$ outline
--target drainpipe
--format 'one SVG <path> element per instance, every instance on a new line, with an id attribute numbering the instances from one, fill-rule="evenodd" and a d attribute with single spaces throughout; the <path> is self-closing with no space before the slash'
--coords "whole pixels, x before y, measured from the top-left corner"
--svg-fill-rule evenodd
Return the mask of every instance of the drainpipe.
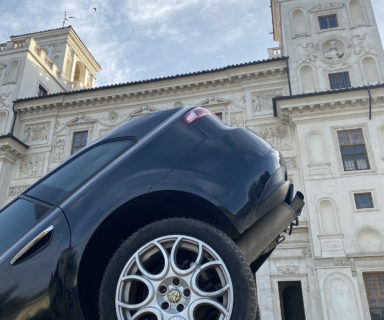
<path id="1" fill-rule="evenodd" d="M 291 81 L 290 76 L 289 61 L 288 62 L 289 58 L 288 56 L 286 59 L 286 61 L 287 75 L 288 79 L 289 93 L 291 97 L 292 94 Z"/>
<path id="2" fill-rule="evenodd" d="M 17 114 L 16 110 L 15 109 L 15 103 L 13 102 L 12 110 L 14 114 L 13 121 L 10 132 L 10 136 L 11 134 L 13 137 L 13 133 L 15 125 Z"/>
<path id="3" fill-rule="evenodd" d="M 373 119 L 372 118 L 372 97 L 370 87 L 368 87 L 367 91 L 368 89 L 369 101 L 369 120 Z"/>

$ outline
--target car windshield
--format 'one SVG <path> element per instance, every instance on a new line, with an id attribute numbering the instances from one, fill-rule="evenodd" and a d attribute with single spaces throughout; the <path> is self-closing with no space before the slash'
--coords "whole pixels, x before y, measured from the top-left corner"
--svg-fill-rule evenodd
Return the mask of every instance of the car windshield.
<path id="1" fill-rule="evenodd" d="M 50 209 L 46 207 L 40 205 L 23 199 L 18 199 L 0 212 L 0 255 L 14 242 L 22 235 L 38 222 Z"/>
<path id="2" fill-rule="evenodd" d="M 124 151 L 135 143 L 130 139 L 124 140 L 117 140 L 97 145 L 92 148 L 87 150 L 71 161 L 60 168 L 37 185 L 27 193 L 28 195 L 42 200 L 51 204 L 58 204 L 84 183 L 100 171 L 109 163 Z"/>

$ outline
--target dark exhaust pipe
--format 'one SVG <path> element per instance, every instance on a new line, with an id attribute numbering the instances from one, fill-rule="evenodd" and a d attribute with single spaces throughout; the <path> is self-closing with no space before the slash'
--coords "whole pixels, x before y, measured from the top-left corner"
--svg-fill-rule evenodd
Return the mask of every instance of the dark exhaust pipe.
<path id="1" fill-rule="evenodd" d="M 274 240 L 278 238 L 281 233 L 289 227 L 292 222 L 299 216 L 304 205 L 304 195 L 300 192 L 297 193 L 291 204 L 284 202 L 268 212 L 258 221 L 243 234 L 240 237 L 236 242 L 250 264 L 258 258 L 263 252 Z"/>

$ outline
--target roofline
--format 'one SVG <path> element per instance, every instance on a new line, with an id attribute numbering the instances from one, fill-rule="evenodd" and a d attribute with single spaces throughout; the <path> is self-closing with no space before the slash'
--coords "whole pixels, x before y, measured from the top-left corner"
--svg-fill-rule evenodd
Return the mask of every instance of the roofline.
<path id="1" fill-rule="evenodd" d="M 92 54 L 84 43 L 71 25 L 70 25 L 66 27 L 50 29 L 41 31 L 28 33 L 19 35 L 12 35 L 10 36 L 11 40 L 13 38 L 28 36 L 31 36 L 36 34 L 40 34 L 48 32 L 59 31 L 68 29 L 69 31 L 72 30 L 75 35 L 80 42 L 93 59 L 99 68 L 101 69 L 101 67 L 100 65 Z"/>
<path id="2" fill-rule="evenodd" d="M 311 93 L 301 94 L 292 95 L 288 96 L 281 96 L 275 97 L 271 100 L 273 100 L 273 108 L 274 116 L 276 117 L 277 115 L 276 102 L 281 100 L 285 100 L 298 99 L 317 96 L 321 96 L 325 95 L 342 93 L 367 90 L 368 91 L 372 89 L 383 88 L 384 88 L 384 83 L 381 84 L 364 86 L 357 87 L 353 87 L 341 89 L 338 89 L 323 91 Z"/>
<path id="3" fill-rule="evenodd" d="M 11 35 L 10 37 L 11 39 L 14 38 L 26 36 L 29 36 L 35 34 L 40 34 L 42 33 L 56 31 L 68 29 L 72 28 L 70 24 L 69 26 L 65 27 L 51 29 L 45 30 L 34 32 L 27 33 L 18 35 Z"/>
<path id="4" fill-rule="evenodd" d="M 180 74 L 169 76 L 129 82 L 111 85 L 107 85 L 88 89 L 77 90 L 75 91 L 61 92 L 47 95 L 43 97 L 32 97 L 17 99 L 12 102 L 16 103 L 28 101 L 48 98 L 58 96 L 63 96 L 83 93 L 86 92 L 90 92 L 107 89 L 126 87 L 143 84 L 158 82 L 186 77 L 190 77 L 198 75 L 206 74 L 244 67 L 280 61 L 286 61 L 288 57 L 279 57 L 277 58 L 267 59 L 244 63 L 232 65 L 230 65 L 220 68 L 198 71 L 184 74 Z"/>

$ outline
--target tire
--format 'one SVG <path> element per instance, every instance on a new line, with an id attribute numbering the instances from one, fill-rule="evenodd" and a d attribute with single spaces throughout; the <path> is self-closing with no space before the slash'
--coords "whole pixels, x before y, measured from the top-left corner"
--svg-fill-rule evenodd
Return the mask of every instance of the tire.
<path id="1" fill-rule="evenodd" d="M 231 239 L 221 231 L 201 221 L 183 218 L 174 218 L 155 222 L 142 228 L 126 240 L 115 253 L 107 266 L 100 289 L 99 302 L 100 320 L 250 320 L 255 320 L 257 307 L 255 283 L 253 275 L 241 251 Z"/>

